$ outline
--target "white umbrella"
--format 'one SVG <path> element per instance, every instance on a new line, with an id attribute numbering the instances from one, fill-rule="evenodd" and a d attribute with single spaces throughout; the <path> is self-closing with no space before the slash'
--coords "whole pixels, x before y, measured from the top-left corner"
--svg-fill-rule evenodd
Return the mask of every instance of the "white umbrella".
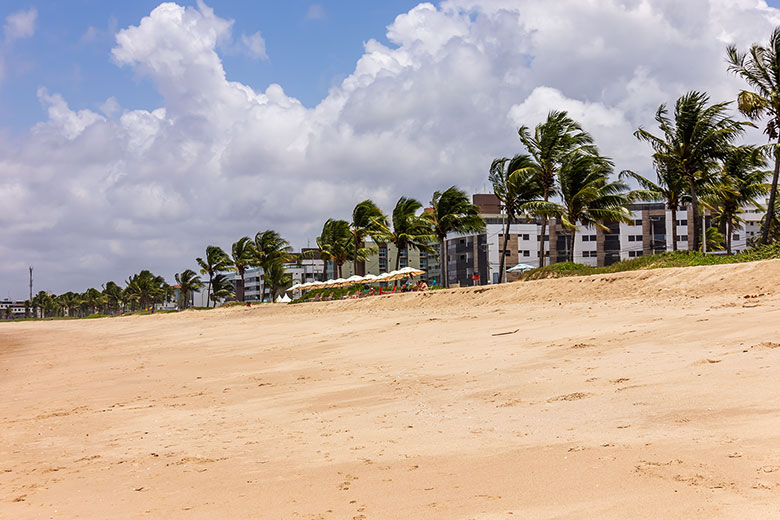
<path id="1" fill-rule="evenodd" d="M 423 270 L 408 266 L 401 269 L 397 272 L 412 276 L 417 276 L 425 273 L 425 271 Z"/>
<path id="2" fill-rule="evenodd" d="M 381 281 L 392 281 L 404 278 L 408 276 L 408 274 L 400 272 L 400 271 L 391 271 L 387 273 L 383 273 L 383 275 L 380 275 Z"/>
<path id="3" fill-rule="evenodd" d="M 324 286 L 329 287 L 340 287 L 345 284 L 346 280 L 347 279 L 340 278 L 336 279 L 330 280 L 324 282 Z"/>
<path id="4" fill-rule="evenodd" d="M 507 272 L 523 272 L 528 270 L 535 269 L 535 266 L 530 265 L 528 264 L 520 263 L 508 269 L 507 268 Z"/>
<path id="5" fill-rule="evenodd" d="M 357 275 L 353 275 L 345 280 L 345 284 L 343 285 L 351 285 L 359 283 L 361 283 L 364 281 L 364 277 Z"/>
<path id="6" fill-rule="evenodd" d="M 368 274 L 361 278 L 363 278 L 364 283 L 372 283 L 378 281 L 379 277 L 379 276 L 371 274 Z"/>

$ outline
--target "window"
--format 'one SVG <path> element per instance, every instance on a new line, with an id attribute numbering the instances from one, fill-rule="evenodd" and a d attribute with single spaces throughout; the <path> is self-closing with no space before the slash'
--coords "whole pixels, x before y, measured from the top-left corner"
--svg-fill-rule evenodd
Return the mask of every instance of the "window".
<path id="1" fill-rule="evenodd" d="M 511 252 L 510 250 L 506 250 L 505 252 L 505 256 L 510 256 Z"/>
<path id="2" fill-rule="evenodd" d="M 637 219 L 633 221 L 633 225 L 638 226 L 642 226 L 642 219 Z"/>
<path id="3" fill-rule="evenodd" d="M 530 255 L 530 251 L 526 250 L 523 251 L 523 256 L 525 257 L 529 257 Z"/>
<path id="4" fill-rule="evenodd" d="M 738 234 L 733 234 L 733 235 L 732 239 L 735 240 L 740 240 L 740 235 Z"/>
<path id="5" fill-rule="evenodd" d="M 583 251 L 583 258 L 596 258 L 597 256 L 597 252 L 595 251 Z"/>
<path id="6" fill-rule="evenodd" d="M 582 240 L 583 242 L 587 242 L 589 241 L 594 242 L 597 240 L 597 236 L 595 235 L 582 235 Z"/>
<path id="7" fill-rule="evenodd" d="M 629 250 L 628 255 L 630 258 L 634 258 L 643 256 L 643 252 L 641 251 L 630 251 Z"/>
<path id="8" fill-rule="evenodd" d="M 522 238 L 521 239 L 526 241 L 530 239 L 529 234 L 521 234 L 523 235 L 518 235 L 518 238 Z"/>
<path id="9" fill-rule="evenodd" d="M 687 226 L 688 222 L 687 220 L 678 220 L 677 223 L 678 226 Z"/>
<path id="10" fill-rule="evenodd" d="M 642 235 L 629 235 L 628 237 L 628 241 L 631 242 L 642 242 Z"/>
<path id="11" fill-rule="evenodd" d="M 678 236 L 678 241 L 681 242 L 687 242 L 688 240 L 688 236 L 686 235 L 682 235 Z"/>

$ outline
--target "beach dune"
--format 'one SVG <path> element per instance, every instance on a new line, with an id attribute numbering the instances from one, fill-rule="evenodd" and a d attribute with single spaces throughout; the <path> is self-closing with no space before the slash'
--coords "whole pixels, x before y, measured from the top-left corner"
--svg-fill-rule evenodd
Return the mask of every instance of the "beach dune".
<path id="1" fill-rule="evenodd" d="M 0 323 L 0 518 L 506 519 L 511 518 L 773 518 L 780 512 L 780 260 L 755 263 L 633 272 L 292 306 L 270 305 L 91 320 Z"/>

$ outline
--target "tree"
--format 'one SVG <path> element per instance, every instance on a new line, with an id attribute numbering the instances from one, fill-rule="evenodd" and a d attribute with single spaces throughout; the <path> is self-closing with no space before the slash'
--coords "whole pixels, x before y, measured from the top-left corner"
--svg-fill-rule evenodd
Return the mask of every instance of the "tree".
<path id="1" fill-rule="evenodd" d="M 206 249 L 206 253 L 205 258 L 195 258 L 200 268 L 200 273 L 209 275 L 207 294 L 207 308 L 209 305 L 209 300 L 211 300 L 213 279 L 216 273 L 229 270 L 231 266 L 231 259 L 223 249 L 217 246 L 209 245 Z"/>
<path id="2" fill-rule="evenodd" d="M 551 196 L 556 195 L 556 179 L 560 166 L 567 156 L 575 152 L 587 152 L 593 150 L 593 140 L 589 133 L 584 131 L 580 124 L 569 117 L 566 111 L 551 111 L 548 115 L 546 121 L 537 125 L 534 130 L 533 135 L 527 126 L 521 126 L 518 131 L 521 142 L 533 159 L 533 163 L 529 168 L 536 176 L 542 191 L 542 201 L 548 202 Z M 541 219 L 541 228 L 539 250 L 539 267 L 544 266 L 545 248 L 544 239 L 546 230 L 548 215 L 546 211 L 542 211 L 540 215 Z"/>
<path id="3" fill-rule="evenodd" d="M 627 208 L 629 199 L 626 193 L 628 187 L 621 181 L 608 181 L 612 170 L 612 164 L 609 159 L 589 153 L 576 153 L 568 156 L 561 165 L 559 172 L 560 195 L 562 200 L 557 212 L 563 227 L 569 231 L 569 245 L 568 256 L 570 262 L 574 262 L 574 245 L 578 223 L 588 227 L 594 225 L 606 231 L 610 229 L 603 224 L 610 222 L 630 221 L 630 214 Z"/>
<path id="4" fill-rule="evenodd" d="M 292 279 L 292 275 L 286 272 L 284 264 L 278 260 L 277 261 L 271 262 L 264 271 L 264 283 L 270 288 L 270 301 L 274 302 L 279 291 L 291 285 Z"/>
<path id="5" fill-rule="evenodd" d="M 709 187 L 709 192 L 702 197 L 702 203 L 714 211 L 725 235 L 725 247 L 728 255 L 732 253 L 732 237 L 734 229 L 740 229 L 743 220 L 739 215 L 742 206 L 749 202 L 758 208 L 764 209 L 757 199 L 765 195 L 770 189 L 766 182 L 769 172 L 763 170 L 767 164 L 766 154 L 762 150 L 752 146 L 739 146 L 733 148 L 727 153 L 722 162 L 718 180 Z"/>
<path id="6" fill-rule="evenodd" d="M 235 296 L 233 283 L 228 277 L 228 276 L 222 273 L 219 273 L 214 276 L 213 282 L 211 287 L 212 289 L 210 297 L 216 306 L 217 302 L 226 300 Z"/>
<path id="7" fill-rule="evenodd" d="M 672 120 L 668 115 L 666 105 L 660 105 L 655 117 L 662 135 L 656 136 L 641 128 L 633 134 L 640 140 L 648 142 L 654 151 L 653 157 L 657 164 L 664 164 L 679 171 L 686 181 L 694 218 L 699 218 L 699 196 L 697 192 L 697 185 L 710 179 L 719 159 L 723 157 L 730 148 L 733 141 L 739 137 L 749 123 L 739 122 L 727 117 L 728 102 L 709 105 L 709 97 L 704 93 L 692 91 L 677 99 Z M 688 242 L 690 250 L 696 250 L 700 247 L 701 229 L 696 223 L 693 227 L 693 240 Z"/>
<path id="8" fill-rule="evenodd" d="M 720 233 L 716 227 L 710 227 L 706 229 L 706 251 L 722 251 L 723 249 L 724 236 Z M 702 246 L 697 250 L 703 251 Z"/>
<path id="9" fill-rule="evenodd" d="M 402 196 L 397 202 L 393 210 L 391 218 L 392 224 L 392 231 L 386 224 L 378 235 L 379 239 L 393 244 L 396 249 L 396 260 L 395 269 L 399 270 L 401 254 L 411 248 L 428 252 L 433 252 L 431 245 L 435 240 L 430 220 L 423 215 L 416 214 L 422 209 L 422 204 L 415 199 Z"/>
<path id="10" fill-rule="evenodd" d="M 103 293 L 107 306 L 110 311 L 119 311 L 124 305 L 122 289 L 114 281 L 109 281 L 104 285 Z"/>
<path id="11" fill-rule="evenodd" d="M 675 164 L 665 164 L 661 162 L 655 161 L 658 182 L 656 183 L 630 170 L 625 170 L 620 173 L 620 177 L 631 177 L 639 184 L 640 189 L 631 191 L 628 195 L 631 200 L 656 201 L 660 200 L 664 201 L 666 208 L 670 209 L 672 220 L 672 251 L 677 251 L 678 236 L 677 231 L 677 212 L 681 204 L 689 201 L 686 191 L 685 179 L 680 173 Z"/>
<path id="12" fill-rule="evenodd" d="M 265 271 L 272 264 L 276 262 L 283 263 L 291 261 L 293 257 L 291 253 L 292 249 L 287 241 L 280 236 L 276 231 L 270 230 L 266 230 L 256 234 L 254 243 L 252 265 L 260 267 Z M 264 276 L 260 296 L 260 301 L 263 302 L 266 286 Z"/>
<path id="13" fill-rule="evenodd" d="M 143 270 L 139 273 L 132 276 L 126 281 L 125 298 L 130 301 L 134 311 L 136 304 L 142 309 L 153 308 L 155 304 L 162 303 L 168 299 L 170 294 L 170 287 L 165 281 L 163 277 L 155 275 L 147 270 Z"/>
<path id="14" fill-rule="evenodd" d="M 780 146 L 780 27 L 776 27 L 770 37 L 768 46 L 753 44 L 747 52 L 739 52 L 734 44 L 727 48 L 728 70 L 740 76 L 752 87 L 753 91 L 743 90 L 738 94 L 737 101 L 740 112 L 753 121 L 768 118 L 764 131 L 770 141 L 775 141 L 774 152 L 774 167 L 768 201 L 768 218 L 763 219 L 761 243 L 768 244 L 771 234 L 770 225 L 774 221 L 780 170 L 780 156 L 777 151 Z"/>
<path id="15" fill-rule="evenodd" d="M 242 302 L 245 300 L 245 272 L 247 267 L 251 266 L 254 258 L 254 245 L 252 240 L 246 236 L 241 238 L 233 244 L 231 249 L 232 255 L 231 262 L 229 266 L 231 270 L 235 271 L 239 274 L 240 283 L 236 291 L 238 300 Z"/>
<path id="16" fill-rule="evenodd" d="M 89 288 L 82 296 L 82 300 L 84 304 L 89 310 L 89 314 L 95 314 L 101 307 L 104 301 L 102 293 L 94 288 Z"/>
<path id="17" fill-rule="evenodd" d="M 489 179 L 493 187 L 494 193 L 501 202 L 507 217 L 503 237 L 499 267 L 499 283 L 503 282 L 505 274 L 505 263 L 510 227 L 519 215 L 532 210 L 532 203 L 537 202 L 542 198 L 543 192 L 537 176 L 528 168 L 533 164 L 530 156 L 522 154 L 511 158 L 500 158 L 493 161 L 490 168 Z"/>
<path id="18" fill-rule="evenodd" d="M 431 224 L 434 237 L 438 240 L 440 249 L 441 278 L 444 286 L 448 286 L 446 244 L 446 238 L 449 233 L 460 233 L 465 234 L 482 232 L 486 228 L 484 220 L 479 214 L 479 208 L 470 202 L 466 194 L 454 185 L 442 192 L 434 192 L 431 202 L 431 211 L 426 211 L 423 215 Z"/>
<path id="19" fill-rule="evenodd" d="M 194 293 L 203 287 L 204 284 L 199 276 L 192 269 L 187 269 L 182 272 L 175 274 L 175 280 L 179 286 L 180 294 L 180 300 L 179 304 L 183 309 L 187 309 L 191 300 L 194 307 Z"/>
<path id="20" fill-rule="evenodd" d="M 366 248 L 362 246 L 367 236 L 371 236 L 377 243 L 383 228 L 387 228 L 387 216 L 375 205 L 373 201 L 367 199 L 357 204 L 353 211 L 350 225 L 354 250 L 352 255 L 353 259 L 353 273 L 357 274 L 359 261 L 369 255 L 377 252 L 376 248 Z"/>
<path id="21" fill-rule="evenodd" d="M 352 249 L 351 242 L 351 235 L 349 223 L 343 220 L 329 219 L 324 224 L 321 234 L 316 240 L 321 256 L 324 261 L 329 261 L 333 262 L 334 270 L 334 278 L 340 278 L 341 276 L 343 263 L 347 261 L 350 255 Z"/>

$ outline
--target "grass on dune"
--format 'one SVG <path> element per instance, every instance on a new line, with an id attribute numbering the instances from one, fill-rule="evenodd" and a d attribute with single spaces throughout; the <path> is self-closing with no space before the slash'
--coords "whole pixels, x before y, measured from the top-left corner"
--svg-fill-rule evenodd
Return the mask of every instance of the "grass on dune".
<path id="1" fill-rule="evenodd" d="M 669 252 L 617 262 L 609 266 L 601 267 L 594 267 L 568 262 L 559 263 L 531 270 L 521 275 L 520 280 L 533 280 L 574 276 L 581 276 L 639 270 L 678 267 L 729 264 L 780 258 L 780 242 L 765 246 L 759 246 L 743 252 L 729 256 L 708 254 L 692 251 L 685 251 Z"/>

